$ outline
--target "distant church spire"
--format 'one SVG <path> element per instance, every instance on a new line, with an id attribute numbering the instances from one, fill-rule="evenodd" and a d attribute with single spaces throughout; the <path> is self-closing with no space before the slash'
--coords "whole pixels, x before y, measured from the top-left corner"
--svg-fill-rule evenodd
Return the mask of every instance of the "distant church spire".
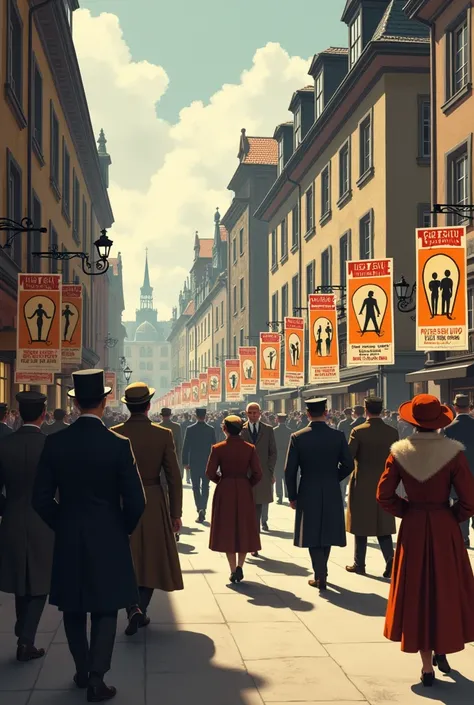
<path id="1" fill-rule="evenodd" d="M 107 189 L 109 186 L 109 169 L 112 163 L 110 155 L 108 154 L 106 146 L 107 142 L 103 128 L 100 131 L 99 137 L 97 141 L 98 145 L 98 151 L 99 161 L 102 179 L 105 186 Z"/>
<path id="2" fill-rule="evenodd" d="M 144 275 L 144 280 L 142 288 L 141 286 L 140 307 L 142 309 L 153 309 L 153 288 L 151 287 L 149 274 L 148 257 L 148 248 L 146 248 L 145 270 Z"/>

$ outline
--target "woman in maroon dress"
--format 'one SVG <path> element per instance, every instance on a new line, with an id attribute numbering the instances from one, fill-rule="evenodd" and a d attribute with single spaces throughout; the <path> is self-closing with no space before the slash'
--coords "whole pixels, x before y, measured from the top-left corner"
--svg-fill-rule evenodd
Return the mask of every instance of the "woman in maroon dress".
<path id="1" fill-rule="evenodd" d="M 246 554 L 259 551 L 261 547 L 252 488 L 261 480 L 262 472 L 256 449 L 253 445 L 244 441 L 240 436 L 244 424 L 239 416 L 227 416 L 223 423 L 223 430 L 226 436 L 226 440 L 213 446 L 207 465 L 206 476 L 217 485 L 213 500 L 210 539 L 210 549 L 217 552 L 226 553 L 231 571 L 230 582 L 240 582 L 244 577 L 242 569 L 246 558 Z"/>
<path id="2" fill-rule="evenodd" d="M 378 487 L 377 500 L 386 511 L 403 519 L 399 531 L 386 617 L 384 634 L 389 640 L 401 642 L 401 650 L 410 653 L 420 652 L 423 666 L 421 680 L 425 686 L 432 686 L 435 678 L 433 665 L 446 674 L 451 670 L 445 655 L 463 650 L 466 643 L 474 642 L 474 577 L 459 524 L 474 514 L 474 479 L 469 469 L 462 444 L 436 432 L 450 424 L 453 419 L 453 412 L 432 395 L 419 395 L 399 408 L 400 418 L 417 428 L 413 435 L 394 444 Z M 408 498 L 402 499 L 395 492 L 401 480 Z M 459 499 L 450 507 L 450 497 L 452 485 Z"/>

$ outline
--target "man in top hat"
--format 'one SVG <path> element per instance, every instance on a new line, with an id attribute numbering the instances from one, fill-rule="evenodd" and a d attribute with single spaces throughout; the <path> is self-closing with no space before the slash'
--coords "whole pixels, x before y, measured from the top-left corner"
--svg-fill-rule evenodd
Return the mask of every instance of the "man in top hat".
<path id="1" fill-rule="evenodd" d="M 181 477 L 183 477 L 183 470 L 181 462 L 182 454 L 182 433 L 180 424 L 171 420 L 172 409 L 163 407 L 160 414 L 162 420 L 160 424 L 163 427 L 171 431 L 173 436 L 176 453 L 180 467 Z"/>
<path id="2" fill-rule="evenodd" d="M 453 405 L 456 413 L 456 418 L 444 431 L 445 435 L 450 438 L 461 442 L 465 447 L 465 453 L 469 466 L 470 471 L 474 474 L 474 419 L 470 414 L 470 401 L 468 396 L 464 394 L 456 394 Z M 466 548 L 470 546 L 470 523 L 469 519 L 460 524 Z M 456 500 L 457 496 L 454 490 L 452 490 L 452 498 Z"/>
<path id="3" fill-rule="evenodd" d="M 130 418 L 124 423 L 115 426 L 112 430 L 129 439 L 138 464 L 139 471 L 146 493 L 147 505 L 142 517 L 130 540 L 139 593 L 139 602 L 128 605 L 129 624 L 126 630 L 127 637 L 135 634 L 138 628 L 147 626 L 150 622 L 147 611 L 155 589 L 169 592 L 183 589 L 182 576 L 174 534 L 178 534 L 181 527 L 182 505 L 182 481 L 172 431 L 161 424 L 153 424 L 149 418 L 150 404 L 156 390 L 139 381 L 128 386 L 122 399 L 130 413 Z M 162 468 L 166 478 L 166 490 L 160 481 Z M 163 408 L 165 419 L 170 410 Z"/>
<path id="4" fill-rule="evenodd" d="M 182 461 L 185 469 L 190 471 L 194 497 L 198 515 L 197 522 L 201 523 L 205 522 L 207 506 L 209 495 L 209 480 L 206 476 L 206 471 L 207 463 L 211 450 L 212 446 L 216 444 L 216 436 L 214 428 L 206 422 L 206 417 L 207 413 L 205 408 L 196 408 L 196 414 L 197 422 L 187 427 L 183 448 Z"/>
<path id="5" fill-rule="evenodd" d="M 13 433 L 12 429 L 7 425 L 6 420 L 8 413 L 8 405 L 2 402 L 0 405 L 0 440 L 5 437 Z"/>
<path id="6" fill-rule="evenodd" d="M 383 409 L 383 399 L 376 397 L 368 397 L 365 401 L 365 410 L 366 422 L 352 429 L 348 446 L 356 465 L 349 483 L 348 508 L 346 519 L 346 527 L 348 532 L 354 535 L 354 563 L 345 568 L 349 572 L 364 575 L 368 536 L 376 536 L 385 561 L 384 578 L 391 577 L 394 553 L 392 535 L 396 533 L 395 518 L 382 509 L 376 498 L 377 488 L 392 446 L 399 439 L 398 431 L 384 422 L 381 416 Z"/>
<path id="7" fill-rule="evenodd" d="M 288 497 L 284 477 L 286 457 L 291 436 L 291 430 L 287 425 L 287 414 L 279 413 L 277 416 L 278 425 L 273 430 L 275 439 L 277 455 L 275 467 L 275 487 L 277 498 L 277 503 L 281 505 L 283 501 L 283 496 Z"/>
<path id="8" fill-rule="evenodd" d="M 285 469 L 285 474 L 290 504 L 296 512 L 294 545 L 309 548 L 314 572 L 314 579 L 309 580 L 309 584 L 322 590 L 326 590 L 328 560 L 332 546 L 346 546 L 346 538 L 344 519 L 344 510 L 339 483 L 353 471 L 353 462 L 344 434 L 335 429 L 331 429 L 326 423 L 327 413 L 327 399 L 315 398 L 306 401 L 309 426 L 292 434 Z M 299 469 L 301 474 L 300 481 L 298 486 L 298 473 Z"/>
<path id="9" fill-rule="evenodd" d="M 35 648 L 35 639 L 37 630 L 50 588 L 54 535 L 34 510 L 31 503 L 32 491 L 45 438 L 40 429 L 46 414 L 45 404 L 47 397 L 40 392 L 19 392 L 16 396 L 23 425 L 17 432 L 4 436 L 0 443 L 0 495 L 3 499 L 1 508 L 2 520 L 0 527 L 0 591 L 15 595 L 16 618 L 15 633 L 17 640 L 17 660 L 24 662 L 43 657 L 46 651 Z"/>
<path id="10" fill-rule="evenodd" d="M 70 426 L 64 420 L 66 416 L 66 412 L 62 409 L 56 409 L 53 413 L 54 420 L 52 424 L 47 425 L 42 428 L 42 432 L 46 435 L 50 435 L 66 429 Z"/>
<path id="11" fill-rule="evenodd" d="M 103 677 L 110 669 L 116 631 L 118 610 L 138 603 L 138 592 L 130 547 L 129 537 L 134 531 L 145 508 L 145 496 L 129 440 L 107 429 L 102 421 L 107 396 L 112 388 L 104 386 L 104 371 L 93 369 L 73 373 L 74 388 L 68 392 L 80 414 L 77 421 L 61 432 L 46 437 L 33 493 L 33 506 L 40 516 L 56 532 L 50 601 L 64 613 L 64 626 L 70 650 L 76 666 L 75 684 L 80 688 L 87 688 L 88 702 L 100 702 L 114 698 L 117 689 L 105 685 Z M 91 635 L 89 644 L 87 636 L 87 613 L 91 613 Z"/>

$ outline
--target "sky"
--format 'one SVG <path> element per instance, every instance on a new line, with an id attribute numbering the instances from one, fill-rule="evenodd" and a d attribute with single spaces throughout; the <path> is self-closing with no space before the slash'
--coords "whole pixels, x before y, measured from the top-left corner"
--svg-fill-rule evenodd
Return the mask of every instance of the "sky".
<path id="1" fill-rule="evenodd" d="M 148 247 L 150 276 L 160 320 L 168 320 L 192 263 L 195 231 L 202 237 L 212 237 L 216 206 L 223 216 L 233 197 L 227 186 L 238 164 L 237 155 L 241 128 L 246 127 L 248 135 L 272 136 L 276 125 L 291 118 L 288 107 L 293 91 L 312 81 L 307 74 L 312 56 L 330 46 L 347 46 L 347 29 L 340 19 L 346 0 L 300 0 L 296 3 L 270 0 L 241 0 L 237 3 L 208 0 L 167 3 L 166 10 L 160 0 L 80 0 L 81 9 L 74 12 L 74 38 L 95 134 L 104 128 L 112 161 L 109 194 L 116 221 L 109 235 L 114 242 L 112 256 L 122 253 L 126 312 L 123 320 L 133 320 L 143 278 L 145 251 Z"/>

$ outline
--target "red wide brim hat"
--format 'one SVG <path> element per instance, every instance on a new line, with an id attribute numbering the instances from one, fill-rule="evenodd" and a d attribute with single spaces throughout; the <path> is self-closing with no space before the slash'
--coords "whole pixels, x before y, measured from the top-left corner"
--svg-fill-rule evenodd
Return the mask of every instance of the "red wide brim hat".
<path id="1" fill-rule="evenodd" d="M 400 418 L 412 425 L 430 430 L 437 430 L 445 427 L 452 423 L 454 418 L 454 414 L 448 406 L 441 404 L 439 400 L 434 396 L 426 394 L 421 394 L 414 397 L 412 401 L 406 402 L 400 406 L 399 411 Z"/>

